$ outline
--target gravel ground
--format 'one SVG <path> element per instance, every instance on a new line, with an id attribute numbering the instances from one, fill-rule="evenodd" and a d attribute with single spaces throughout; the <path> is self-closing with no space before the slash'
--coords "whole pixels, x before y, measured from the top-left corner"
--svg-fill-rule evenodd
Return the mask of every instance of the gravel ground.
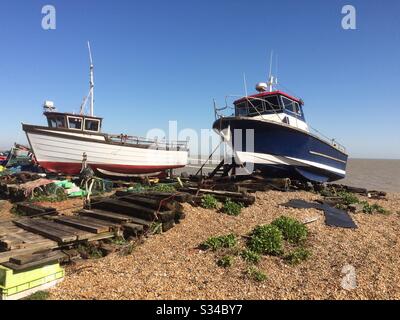
<path id="1" fill-rule="evenodd" d="M 151 236 L 142 244 L 137 246 L 130 255 L 122 256 L 116 253 L 98 260 L 88 260 L 66 267 L 67 276 L 62 283 L 50 291 L 50 299 L 400 299 L 400 245 L 398 241 L 400 230 L 400 194 L 390 194 L 387 201 L 375 201 L 393 212 L 390 216 L 358 214 L 352 215 L 359 228 L 355 230 L 327 227 L 324 223 L 323 213 L 314 209 L 299 209 L 285 208 L 279 205 L 291 199 L 315 200 L 320 196 L 305 192 L 294 192 L 286 193 L 271 191 L 257 194 L 256 204 L 243 210 L 239 217 L 232 217 L 210 210 L 195 208 L 185 204 L 186 219 L 164 234 Z M 292 216 L 300 220 L 312 217 L 318 217 L 317 221 L 308 225 L 310 234 L 307 246 L 312 252 L 312 256 L 305 262 L 297 266 L 289 266 L 277 257 L 264 257 L 257 267 L 269 276 L 266 281 L 260 283 L 245 277 L 246 264 L 237 257 L 232 267 L 226 269 L 216 266 L 216 254 L 195 249 L 198 245 L 209 237 L 231 233 L 246 235 L 258 224 L 268 223 L 282 215 Z M 357 278 L 357 288 L 349 291 L 342 289 L 340 284 L 343 277 L 342 269 L 347 263 L 355 267 Z"/>

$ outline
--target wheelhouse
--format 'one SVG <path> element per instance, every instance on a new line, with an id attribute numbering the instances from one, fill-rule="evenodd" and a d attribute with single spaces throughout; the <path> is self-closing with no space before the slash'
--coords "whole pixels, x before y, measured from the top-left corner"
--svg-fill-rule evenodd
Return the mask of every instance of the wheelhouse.
<path id="1" fill-rule="evenodd" d="M 45 112 L 44 115 L 46 116 L 49 128 L 55 128 L 72 130 L 77 131 L 82 131 L 90 133 L 100 133 L 102 124 L 102 118 L 89 116 L 85 115 L 79 115 L 66 113 L 50 112 Z"/>
<path id="2" fill-rule="evenodd" d="M 273 92 L 267 92 L 243 98 L 234 102 L 235 110 L 235 115 L 239 117 L 253 117 L 265 115 L 278 114 L 286 114 L 301 120 L 305 121 L 305 120 L 302 108 L 303 103 L 301 100 L 294 98 L 279 91 L 275 91 Z"/>

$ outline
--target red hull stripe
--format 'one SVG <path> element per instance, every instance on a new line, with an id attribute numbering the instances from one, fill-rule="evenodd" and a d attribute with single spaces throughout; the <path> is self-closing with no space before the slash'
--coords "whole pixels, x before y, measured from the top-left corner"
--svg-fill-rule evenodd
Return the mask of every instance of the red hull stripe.
<path id="1" fill-rule="evenodd" d="M 138 166 L 124 165 L 102 164 L 87 164 L 93 169 L 101 169 L 106 170 L 112 172 L 126 174 L 135 174 L 150 173 L 162 171 L 169 169 L 179 168 L 184 166 L 179 165 L 175 166 Z M 82 167 L 81 163 L 50 162 L 44 162 L 39 162 L 40 166 L 51 172 L 54 172 L 66 174 L 79 174 Z"/>

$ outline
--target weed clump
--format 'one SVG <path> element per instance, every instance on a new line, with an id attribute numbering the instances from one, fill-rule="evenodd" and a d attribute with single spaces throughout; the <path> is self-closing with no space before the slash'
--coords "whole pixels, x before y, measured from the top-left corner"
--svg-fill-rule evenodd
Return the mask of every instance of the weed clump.
<path id="1" fill-rule="evenodd" d="M 236 236 L 234 234 L 231 234 L 223 236 L 212 237 L 208 239 L 200 245 L 201 248 L 206 250 L 210 249 L 213 251 L 215 251 L 221 248 L 232 248 L 236 246 L 237 242 Z"/>
<path id="2" fill-rule="evenodd" d="M 361 201 L 363 202 L 359 202 L 363 205 L 363 212 L 367 214 L 372 214 L 376 212 L 380 214 L 389 215 L 390 213 L 391 212 L 387 210 L 381 206 L 377 204 L 373 204 L 371 205 L 366 201 Z"/>
<path id="3" fill-rule="evenodd" d="M 201 200 L 201 206 L 206 209 L 216 209 L 218 206 L 218 201 L 213 195 L 209 194 L 204 194 Z"/>
<path id="4" fill-rule="evenodd" d="M 234 261 L 234 257 L 230 256 L 231 255 L 225 255 L 217 261 L 217 265 L 220 267 L 226 268 L 231 267 Z"/>
<path id="5" fill-rule="evenodd" d="M 175 192 L 176 190 L 175 184 L 171 184 L 159 183 L 147 188 L 147 190 L 151 191 L 162 192 Z"/>
<path id="6" fill-rule="evenodd" d="M 240 214 L 243 207 L 244 206 L 240 203 L 235 202 L 229 199 L 228 198 L 225 202 L 221 211 L 224 213 L 227 213 L 225 214 L 233 216 L 237 216 Z"/>
<path id="7" fill-rule="evenodd" d="M 81 256 L 85 259 L 99 259 L 103 257 L 103 254 L 99 248 L 93 244 L 89 243 L 85 244 L 80 244 L 77 249 Z"/>
<path id="8" fill-rule="evenodd" d="M 343 204 L 347 205 L 347 206 L 351 204 L 359 203 L 359 199 L 353 194 L 345 191 L 340 191 L 336 194 L 341 198 Z"/>
<path id="9" fill-rule="evenodd" d="M 283 251 L 283 236 L 281 230 L 277 227 L 273 225 L 264 225 L 260 226 L 257 226 L 253 231 L 250 239 L 248 243 L 248 248 L 252 251 L 260 254 L 281 255 Z"/>
<path id="10" fill-rule="evenodd" d="M 293 244 L 298 244 L 303 242 L 307 239 L 308 233 L 307 227 L 303 224 L 295 219 L 285 216 L 281 216 L 273 221 L 271 224 L 277 227 L 282 233 L 284 239 Z"/>
<path id="11" fill-rule="evenodd" d="M 266 280 L 267 279 L 267 275 L 258 269 L 254 267 L 249 267 L 247 270 L 247 275 L 252 279 L 258 282 L 262 282 Z"/>
<path id="12" fill-rule="evenodd" d="M 240 254 L 243 260 L 249 263 L 256 264 L 261 260 L 261 256 L 260 254 L 247 249 L 244 250 L 240 253 L 242 254 Z"/>
<path id="13" fill-rule="evenodd" d="M 152 222 L 149 228 L 151 234 L 161 234 L 162 232 L 162 223 L 158 222 Z"/>
<path id="14" fill-rule="evenodd" d="M 311 255 L 311 253 L 309 250 L 302 247 L 295 249 L 291 252 L 287 254 L 284 258 L 284 259 L 287 263 L 291 265 L 295 265 L 299 264 L 303 261 L 307 260 Z"/>

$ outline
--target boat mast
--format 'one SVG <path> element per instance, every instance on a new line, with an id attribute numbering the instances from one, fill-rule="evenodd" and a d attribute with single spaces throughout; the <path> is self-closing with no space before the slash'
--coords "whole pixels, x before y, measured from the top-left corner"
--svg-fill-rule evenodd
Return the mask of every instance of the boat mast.
<path id="1" fill-rule="evenodd" d="M 80 114 L 83 115 L 85 111 L 87 102 L 90 95 L 90 116 L 94 116 L 94 67 L 92 58 L 91 49 L 89 41 L 88 41 L 87 45 L 88 45 L 90 64 L 90 74 L 89 87 L 89 91 L 88 95 L 84 98 L 80 108 Z"/>
<path id="2" fill-rule="evenodd" d="M 90 90 L 89 92 L 90 96 L 90 116 L 94 116 L 94 68 L 91 51 L 90 43 L 88 40 L 88 46 L 90 62 Z"/>

